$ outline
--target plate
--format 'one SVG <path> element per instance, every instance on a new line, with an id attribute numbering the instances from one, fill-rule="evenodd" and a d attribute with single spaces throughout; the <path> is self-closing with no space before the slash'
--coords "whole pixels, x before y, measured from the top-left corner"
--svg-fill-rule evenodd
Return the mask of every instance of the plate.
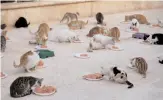
<path id="1" fill-rule="evenodd" d="M 40 93 L 36 92 L 36 87 L 33 91 L 34 94 L 42 96 L 48 96 L 53 94 L 57 92 L 55 89 L 53 92 L 49 93 Z M 54 88 L 55 88 L 55 87 L 54 86 Z"/>
<path id="2" fill-rule="evenodd" d="M 73 57 L 81 58 L 82 59 L 86 59 L 91 57 L 86 53 L 77 53 L 73 55 L 75 56 Z M 80 56 L 82 55 L 88 55 L 86 56 Z"/>
<path id="3" fill-rule="evenodd" d="M 41 48 L 41 45 L 40 47 L 39 45 L 34 48 L 37 50 L 48 50 L 48 48 Z"/>
<path id="4" fill-rule="evenodd" d="M 135 33 L 139 31 L 135 31 L 130 29 L 126 29 L 126 33 L 127 32 Z"/>
<path id="5" fill-rule="evenodd" d="M 99 81 L 103 79 L 103 77 L 101 78 L 96 79 L 88 78 L 84 77 L 85 75 L 83 77 L 83 79 L 91 81 Z M 89 74 L 88 73 L 88 75 L 89 75 Z"/>
<path id="6" fill-rule="evenodd" d="M 119 49 L 113 48 L 113 45 L 110 49 L 114 51 L 120 51 L 125 50 L 119 46 L 115 46 L 115 47 L 119 47 L 117 48 Z"/>
<path id="7" fill-rule="evenodd" d="M 129 24 L 131 22 L 129 21 L 123 21 L 119 23 L 125 24 Z"/>
<path id="8" fill-rule="evenodd" d="M 0 78 L 3 79 L 7 77 L 7 74 L 3 72 L 0 72 L 5 75 Z"/>
<path id="9" fill-rule="evenodd" d="M 84 41 L 73 41 L 73 43 L 84 43 Z"/>
<path id="10" fill-rule="evenodd" d="M 1 53 L 0 52 L 0 57 L 3 58 L 5 56 Z"/>
<path id="11" fill-rule="evenodd" d="M 138 43 L 143 44 L 150 45 L 150 43 L 149 42 L 141 41 Z"/>

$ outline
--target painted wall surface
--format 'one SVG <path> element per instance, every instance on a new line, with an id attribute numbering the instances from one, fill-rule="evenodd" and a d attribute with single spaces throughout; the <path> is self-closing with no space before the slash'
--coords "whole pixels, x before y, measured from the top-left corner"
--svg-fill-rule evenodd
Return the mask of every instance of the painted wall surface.
<path id="1" fill-rule="evenodd" d="M 39 24 L 43 22 L 56 21 L 62 20 L 61 19 L 66 12 L 78 12 L 80 13 L 80 17 L 85 17 L 94 16 L 97 12 L 101 12 L 105 14 L 109 14 L 123 12 L 138 10 L 147 9 L 159 8 L 163 8 L 163 2 L 161 1 L 151 1 L 149 2 L 145 1 L 139 2 L 141 1 L 125 1 L 127 2 L 121 1 L 101 1 L 97 2 L 86 2 L 70 4 L 49 5 L 35 7 L 31 7 L 18 9 L 2 9 L 1 16 L 1 21 L 2 23 L 6 23 L 9 26 L 13 26 L 16 20 L 21 16 L 23 16 L 27 18 L 28 20 L 29 21 L 34 24 Z"/>

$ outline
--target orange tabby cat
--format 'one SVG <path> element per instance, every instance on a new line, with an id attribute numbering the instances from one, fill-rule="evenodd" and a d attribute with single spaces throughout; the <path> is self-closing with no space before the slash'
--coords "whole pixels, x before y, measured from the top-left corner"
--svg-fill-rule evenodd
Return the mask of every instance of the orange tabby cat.
<path id="1" fill-rule="evenodd" d="M 118 28 L 119 27 L 113 27 L 113 29 L 112 27 L 106 35 L 114 38 L 116 42 L 117 40 L 117 42 L 121 40 L 119 39 L 120 37 L 120 32 Z"/>
<path id="2" fill-rule="evenodd" d="M 130 21 L 134 18 L 137 19 L 140 24 L 145 24 L 149 25 L 150 24 L 147 20 L 147 19 L 144 15 L 140 14 L 133 14 L 135 15 L 131 15 L 125 16 L 125 21 Z"/>

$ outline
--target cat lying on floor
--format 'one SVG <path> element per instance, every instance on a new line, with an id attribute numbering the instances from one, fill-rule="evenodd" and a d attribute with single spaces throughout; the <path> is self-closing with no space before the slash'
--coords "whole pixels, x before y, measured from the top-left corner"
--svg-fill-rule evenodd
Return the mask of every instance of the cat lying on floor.
<path id="1" fill-rule="evenodd" d="M 49 33 L 49 40 L 52 41 L 61 43 L 64 42 L 68 42 L 72 43 L 74 41 L 79 41 L 79 38 L 77 34 L 72 31 L 68 30 L 70 29 L 59 30 L 60 29 L 52 31 Z"/>
<path id="2" fill-rule="evenodd" d="M 155 34 L 148 35 L 144 35 L 144 41 L 147 41 L 151 44 L 163 45 L 163 33 L 153 33 Z"/>
<path id="3" fill-rule="evenodd" d="M 122 70 L 119 68 L 115 66 L 114 66 L 110 68 L 105 68 L 101 67 L 101 71 L 102 75 L 108 77 L 109 80 L 112 81 L 122 84 L 127 84 L 128 86 L 128 88 L 132 88 L 134 85 L 130 82 L 128 81 L 127 77 L 127 73 L 123 70 Z"/>

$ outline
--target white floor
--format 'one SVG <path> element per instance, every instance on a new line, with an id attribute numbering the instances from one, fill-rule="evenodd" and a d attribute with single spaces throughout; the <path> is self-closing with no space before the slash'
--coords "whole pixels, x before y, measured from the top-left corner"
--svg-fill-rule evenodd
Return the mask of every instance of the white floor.
<path id="1" fill-rule="evenodd" d="M 92 18 L 86 18 L 82 20 L 89 20 L 89 25 L 86 26 L 86 28 L 75 32 L 80 35 L 80 37 L 85 43 L 74 43 L 70 44 L 66 43 L 60 44 L 58 43 L 48 42 L 48 46 L 55 52 L 56 57 L 49 58 L 44 60 L 48 67 L 44 69 L 41 69 L 36 72 L 30 73 L 25 73 L 23 69 L 17 69 L 13 67 L 13 63 L 14 59 L 19 64 L 19 59 L 21 55 L 29 50 L 34 48 L 34 46 L 29 45 L 28 42 L 31 38 L 31 36 L 28 31 L 28 29 L 14 29 L 8 32 L 8 35 L 13 42 L 7 42 L 7 48 L 3 58 L 2 59 L 2 70 L 8 74 L 7 78 L 1 80 L 1 94 L 2 100 L 12 100 L 9 94 L 9 89 L 10 85 L 17 77 L 22 76 L 29 76 L 44 77 L 44 84 L 50 84 L 56 86 L 58 90 L 56 94 L 49 96 L 42 97 L 33 94 L 19 99 L 22 100 L 84 100 L 163 100 L 163 65 L 159 64 L 156 57 L 163 54 L 163 46 L 153 45 L 154 46 L 141 44 L 138 42 L 141 40 L 129 39 L 126 38 L 131 37 L 132 33 L 128 33 L 124 31 L 126 24 L 118 23 L 124 20 L 124 15 L 127 14 L 141 13 L 145 15 L 150 22 L 155 23 L 157 22 L 156 18 L 159 17 L 160 19 L 163 18 L 163 9 L 155 10 L 151 10 L 132 12 L 118 14 L 108 15 L 105 16 L 105 21 L 109 29 L 110 28 L 116 26 L 120 27 L 121 35 L 121 40 L 120 44 L 124 49 L 124 51 L 117 51 L 103 50 L 95 51 L 89 54 L 91 56 L 90 59 L 78 59 L 73 57 L 73 53 L 85 52 L 88 45 L 89 39 L 85 36 L 91 28 L 95 26 L 96 21 L 94 17 Z M 131 89 L 127 89 L 127 85 L 118 84 L 104 80 L 95 82 L 83 80 L 82 77 L 85 73 L 89 72 L 93 73 L 96 72 L 100 72 L 100 66 L 110 67 L 109 64 L 115 64 L 125 69 L 128 74 L 129 80 L 134 84 L 134 88 Z M 130 57 L 140 56 L 143 57 L 147 60 L 149 67 L 147 74 L 147 78 L 143 79 L 141 75 L 138 74 L 134 71 L 126 67 L 128 63 Z M 151 28 L 146 25 L 140 25 L 140 32 L 149 32 L 147 33 L 162 32 L 163 34 L 163 28 Z M 34 26 L 30 26 L 30 29 L 36 30 L 37 25 L 32 25 Z M 55 27 L 58 23 L 50 23 L 51 27 Z"/>

